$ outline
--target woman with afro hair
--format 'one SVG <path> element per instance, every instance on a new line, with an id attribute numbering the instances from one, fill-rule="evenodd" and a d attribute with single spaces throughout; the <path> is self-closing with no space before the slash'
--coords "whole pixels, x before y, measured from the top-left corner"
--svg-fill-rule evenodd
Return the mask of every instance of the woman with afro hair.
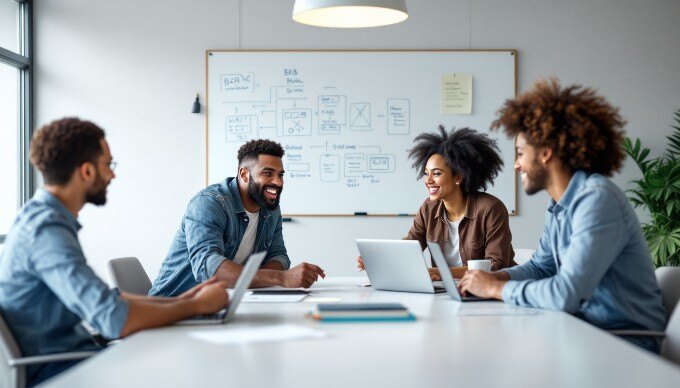
<path id="1" fill-rule="evenodd" d="M 491 185 L 504 165 L 496 142 L 487 136 L 468 128 L 454 129 L 448 132 L 440 125 L 438 133 L 424 133 L 417 136 L 409 155 L 418 174 L 418 178 L 423 178 L 429 198 L 423 202 L 405 239 L 418 240 L 424 250 L 428 241 L 439 243 L 454 277 L 459 279 L 466 273 L 468 259 L 491 259 L 493 271 L 515 265 L 508 219 L 508 212 L 502 201 L 484 191 Z M 437 268 L 430 271 L 432 280 L 441 280 Z M 359 258 L 359 268 L 363 270 L 363 261 Z"/>

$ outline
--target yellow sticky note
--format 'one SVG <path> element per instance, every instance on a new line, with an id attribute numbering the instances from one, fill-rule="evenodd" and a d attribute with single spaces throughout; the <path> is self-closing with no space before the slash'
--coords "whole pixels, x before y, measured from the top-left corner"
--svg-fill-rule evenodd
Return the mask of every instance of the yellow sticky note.
<path id="1" fill-rule="evenodd" d="M 472 75 L 468 74 L 452 73 L 442 75 L 441 98 L 441 114 L 446 115 L 452 115 L 471 114 L 472 110 Z"/>

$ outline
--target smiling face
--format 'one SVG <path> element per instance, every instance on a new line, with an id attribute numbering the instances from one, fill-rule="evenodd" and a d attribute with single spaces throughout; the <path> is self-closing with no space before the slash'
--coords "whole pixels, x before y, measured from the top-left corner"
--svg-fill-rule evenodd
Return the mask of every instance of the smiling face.
<path id="1" fill-rule="evenodd" d="M 265 207 L 271 211 L 275 210 L 279 205 L 280 197 L 283 187 L 283 177 L 285 172 L 283 168 L 282 159 L 274 156 L 262 154 L 258 156 L 258 161 L 248 169 L 249 177 L 247 184 L 247 191 L 248 197 L 254 201 L 259 207 Z"/>
<path id="2" fill-rule="evenodd" d="M 546 188 L 547 184 L 548 171 L 544 164 L 539 161 L 539 150 L 526 142 L 526 137 L 521 131 L 516 138 L 516 148 L 517 158 L 514 167 L 520 174 L 523 185 L 526 193 L 530 195 L 534 194 Z"/>
<path id="3" fill-rule="evenodd" d="M 456 191 L 461 191 L 460 186 L 456 185 L 456 181 L 460 182 L 460 178 L 453 175 L 451 169 L 447 164 L 445 158 L 439 154 L 434 154 L 427 161 L 424 173 L 425 177 L 425 184 L 427 188 L 430 200 L 437 201 L 448 197 Z"/>

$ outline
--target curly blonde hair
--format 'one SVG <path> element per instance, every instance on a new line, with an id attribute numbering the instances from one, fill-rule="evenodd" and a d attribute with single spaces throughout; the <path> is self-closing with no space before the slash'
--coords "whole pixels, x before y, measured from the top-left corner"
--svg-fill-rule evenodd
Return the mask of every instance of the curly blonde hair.
<path id="1" fill-rule="evenodd" d="M 570 171 L 580 170 L 610 176 L 621 169 L 625 154 L 622 148 L 624 137 L 623 127 L 626 121 L 619 115 L 619 110 L 611 106 L 603 97 L 596 94 L 594 90 L 577 85 L 561 88 L 558 80 L 553 78 L 536 82 L 531 90 L 521 94 L 514 99 L 508 99 L 497 113 L 498 117 L 491 125 L 491 130 L 497 130 L 502 126 L 507 137 L 514 138 L 521 132 L 529 144 L 535 147 L 549 147 Z"/>

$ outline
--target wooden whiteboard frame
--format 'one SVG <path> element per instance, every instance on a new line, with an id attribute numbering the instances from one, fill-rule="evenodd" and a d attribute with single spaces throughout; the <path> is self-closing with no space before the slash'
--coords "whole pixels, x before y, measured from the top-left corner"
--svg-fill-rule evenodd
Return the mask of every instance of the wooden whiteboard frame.
<path id="1" fill-rule="evenodd" d="M 208 171 L 209 167 L 209 127 L 209 70 L 208 72 L 209 56 L 213 53 L 255 53 L 259 52 L 270 53 L 476 53 L 499 52 L 509 52 L 514 58 L 514 97 L 516 97 L 518 92 L 517 74 L 518 70 L 518 54 L 517 49 L 483 49 L 477 50 L 453 49 L 449 50 L 437 49 L 410 49 L 404 50 L 396 49 L 374 50 L 365 49 L 357 50 L 267 50 L 263 49 L 251 50 L 217 49 L 208 49 L 205 53 L 205 129 L 204 133 L 205 137 L 205 185 L 209 185 Z M 364 215 L 342 214 L 285 214 L 284 217 L 402 217 L 405 215 L 397 214 L 369 214 Z M 509 216 L 516 216 L 520 214 L 518 204 L 517 174 L 513 167 L 514 174 L 513 183 L 514 187 L 515 213 L 509 213 Z M 412 218 L 416 213 L 406 215 Z M 516 160 L 516 148 L 513 160 Z"/>

